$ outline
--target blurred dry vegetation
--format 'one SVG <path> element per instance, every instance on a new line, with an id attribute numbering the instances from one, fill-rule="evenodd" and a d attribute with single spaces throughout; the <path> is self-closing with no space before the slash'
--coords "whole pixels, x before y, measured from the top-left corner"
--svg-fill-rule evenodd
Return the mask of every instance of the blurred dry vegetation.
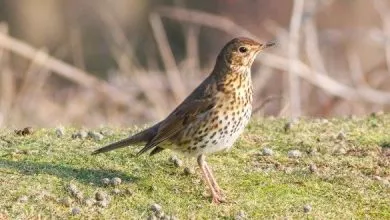
<path id="1" fill-rule="evenodd" d="M 387 111 L 390 103 L 390 13 L 390 2 L 386 0 L 223 0 L 177 1 L 157 0 L 86 0 L 82 1 L 68 0 L 0 0 L 0 127 L 32 125 L 39 126 L 73 125 L 96 126 L 107 124 L 123 126 L 161 120 L 211 71 L 218 51 L 231 37 L 246 36 L 262 41 L 277 39 L 278 46 L 259 56 L 253 68 L 253 80 L 255 91 L 255 115 L 294 116 L 305 115 L 326 117 L 337 115 L 366 114 L 376 111 Z"/>

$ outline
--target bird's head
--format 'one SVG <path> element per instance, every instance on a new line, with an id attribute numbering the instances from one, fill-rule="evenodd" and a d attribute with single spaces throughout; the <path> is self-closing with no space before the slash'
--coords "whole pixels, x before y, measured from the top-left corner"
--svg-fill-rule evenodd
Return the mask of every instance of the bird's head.
<path id="1" fill-rule="evenodd" d="M 239 69 L 243 67 L 247 67 L 250 68 L 257 54 L 261 51 L 276 44 L 274 42 L 270 42 L 262 44 L 254 40 L 247 38 L 241 37 L 239 38 L 235 38 L 226 44 L 218 56 L 217 62 L 221 65 L 225 65 L 233 69 Z"/>

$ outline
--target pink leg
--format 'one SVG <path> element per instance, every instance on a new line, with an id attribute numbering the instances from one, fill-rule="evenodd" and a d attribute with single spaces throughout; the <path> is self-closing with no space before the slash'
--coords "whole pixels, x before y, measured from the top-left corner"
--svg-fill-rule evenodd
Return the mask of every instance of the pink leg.
<path id="1" fill-rule="evenodd" d="M 204 165 L 210 179 L 214 189 L 221 197 L 221 190 L 213 175 L 213 174 L 207 163 L 205 161 Z"/>
<path id="2" fill-rule="evenodd" d="M 214 203 L 218 204 L 224 201 L 221 197 L 220 192 L 220 190 L 215 180 L 211 174 L 206 162 L 205 159 L 204 155 L 200 155 L 197 160 L 198 164 L 199 165 L 201 169 L 205 180 L 211 191 L 213 204 Z"/>

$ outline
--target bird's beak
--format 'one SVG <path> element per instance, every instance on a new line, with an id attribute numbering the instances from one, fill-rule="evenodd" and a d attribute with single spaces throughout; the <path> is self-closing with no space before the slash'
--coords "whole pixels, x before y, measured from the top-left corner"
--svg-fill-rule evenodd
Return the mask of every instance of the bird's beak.
<path id="1" fill-rule="evenodd" d="M 268 48 L 273 46 L 277 43 L 273 41 L 270 41 L 262 45 L 262 49 Z"/>
<path id="2" fill-rule="evenodd" d="M 270 41 L 264 44 L 260 44 L 258 45 L 257 52 L 259 52 L 267 48 L 274 46 L 276 43 L 274 41 Z"/>

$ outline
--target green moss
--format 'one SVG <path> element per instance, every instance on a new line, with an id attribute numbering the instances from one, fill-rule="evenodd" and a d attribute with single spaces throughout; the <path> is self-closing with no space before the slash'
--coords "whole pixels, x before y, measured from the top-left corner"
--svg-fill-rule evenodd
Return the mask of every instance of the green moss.
<path id="1" fill-rule="evenodd" d="M 135 130 L 103 129 L 113 131 L 112 135 L 105 137 L 101 142 L 90 139 L 72 139 L 71 134 L 77 130 L 73 128 L 66 128 L 64 137 L 58 138 L 54 129 L 39 129 L 29 136 L 16 136 L 12 130 L 0 130 L 0 216 L 20 219 L 37 217 L 72 218 L 128 218 L 144 219 L 151 214 L 150 205 L 154 203 L 160 204 L 166 214 L 174 215 L 182 219 L 194 217 L 232 219 L 242 210 L 250 219 L 261 218 L 267 219 L 284 217 L 318 219 L 376 218 L 381 219 L 390 218 L 390 187 L 388 183 L 390 172 L 389 158 L 385 154 L 390 145 L 390 115 L 352 119 L 332 119 L 326 122 L 316 119 L 305 118 L 294 124 L 286 133 L 284 127 L 287 119 L 254 119 L 231 152 L 223 152 L 207 158 L 229 202 L 218 206 L 211 204 L 207 188 L 203 183 L 198 169 L 195 175 L 185 175 L 182 168 L 175 167 L 168 159 L 172 152 L 167 150 L 153 157 L 146 156 L 134 157 L 139 147 L 135 146 L 100 155 L 92 156 L 91 152 L 101 146 L 126 136 Z M 92 197 L 96 191 L 101 190 L 111 193 L 113 186 L 104 187 L 100 179 L 107 178 L 120 177 L 123 183 L 117 187 L 123 192 L 130 190 L 134 194 L 112 195 L 108 208 L 88 207 L 74 198 L 72 207 L 66 207 L 59 202 L 61 198 L 71 196 L 65 187 L 70 183 L 75 184 L 88 197 Z M 304 154 L 299 159 L 288 158 L 287 152 L 294 149 L 299 150 Z M 261 150 L 264 146 L 270 148 L 276 153 L 272 156 L 261 156 Z M 76 206 L 81 208 L 81 214 L 72 217 L 71 208 Z M 186 166 L 196 166 L 195 160 L 183 158 Z M 311 173 L 308 168 L 313 162 L 318 168 L 317 173 Z M 304 213 L 303 208 L 307 203 L 312 206 L 312 212 Z M 24 203 L 17 202 L 18 198 L 25 195 L 30 199 Z M 342 131 L 346 138 L 337 139 L 337 135 Z"/>

